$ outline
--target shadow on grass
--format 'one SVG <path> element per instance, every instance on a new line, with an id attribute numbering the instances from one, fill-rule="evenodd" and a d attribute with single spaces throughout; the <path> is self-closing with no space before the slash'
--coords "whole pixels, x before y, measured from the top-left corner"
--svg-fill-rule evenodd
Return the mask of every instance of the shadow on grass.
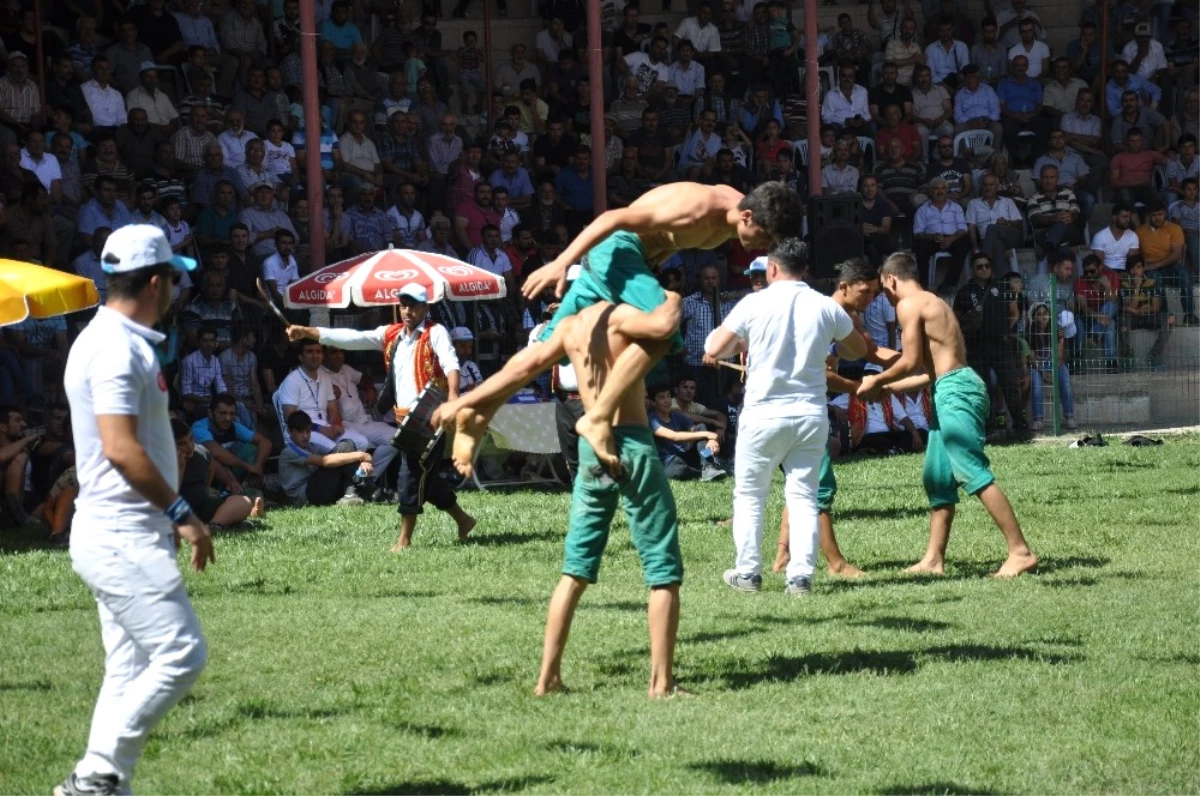
<path id="1" fill-rule="evenodd" d="M 514 546 L 524 544 L 547 542 L 561 543 L 564 537 L 564 531 L 547 531 L 524 533 L 505 531 L 496 533 L 488 533 L 477 536 L 471 536 L 468 544 L 476 546 Z"/>
<path id="2" fill-rule="evenodd" d="M 689 764 L 689 768 L 706 773 L 727 784 L 736 785 L 759 785 L 804 777 L 828 776 L 828 772 L 824 767 L 807 761 L 798 765 L 781 764 L 773 761 L 729 759 L 711 762 Z"/>
<path id="3" fill-rule="evenodd" d="M 770 656 L 757 670 L 735 671 L 717 675 L 732 691 L 765 683 L 791 681 L 801 676 L 866 674 L 883 675 L 907 675 L 917 670 L 924 662 L 961 662 L 1011 660 L 1059 665 L 1081 661 L 1081 656 L 1048 653 L 1023 647 L 1003 647 L 984 645 L 945 645 L 914 651 L 899 650 L 889 651 L 856 651 L 840 653 L 818 653 L 802 656 Z"/>
<path id="4" fill-rule="evenodd" d="M 935 620 L 927 620 L 907 617 L 891 616 L 886 616 L 849 623 L 853 626 L 862 627 L 873 627 L 891 630 L 901 630 L 919 633 L 943 631 L 956 628 L 956 624 Z"/>
<path id="5" fill-rule="evenodd" d="M 1139 656 L 1138 659 L 1149 663 L 1161 664 L 1184 665 L 1193 667 L 1200 666 L 1200 655 L 1181 653 L 1173 655 L 1160 657 L 1152 656 Z M 0 690 L 3 690 L 3 686 L 0 686 Z"/>
<path id="6" fill-rule="evenodd" d="M 409 722 L 395 722 L 391 726 L 398 731 L 405 734 L 431 739 L 460 737 L 462 733 L 457 729 Z"/>
<path id="7" fill-rule="evenodd" d="M 928 508 L 904 507 L 878 508 L 852 508 L 839 509 L 835 510 L 835 520 L 848 519 L 875 520 L 909 519 L 919 517 L 923 518 L 928 516 L 929 512 Z"/>
<path id="8" fill-rule="evenodd" d="M 602 610 L 628 612 L 643 612 L 647 611 L 647 603 L 634 601 L 618 601 L 614 602 L 600 603 L 588 605 L 586 610 Z"/>
<path id="9" fill-rule="evenodd" d="M 8 682 L 0 681 L 0 692 L 21 691 L 48 691 L 52 689 L 51 682 L 38 680 L 31 682 Z"/>
<path id="10" fill-rule="evenodd" d="M 298 719 L 319 720 L 332 718 L 352 713 L 356 708 L 352 706 L 317 708 L 313 707 L 296 707 L 286 708 L 275 706 L 259 700 L 240 703 L 237 708 L 237 714 L 245 720 L 294 720 Z"/>
<path id="11" fill-rule="evenodd" d="M 1169 494 L 1183 496 L 1193 496 L 1200 495 L 1200 486 L 1193 485 L 1193 486 L 1178 488 L 1170 488 L 1165 491 Z"/>
<path id="12" fill-rule="evenodd" d="M 723 641 L 755 635 L 763 631 L 753 629 L 743 628 L 720 631 L 705 631 L 678 638 L 680 642 L 697 644 Z"/>
<path id="13" fill-rule="evenodd" d="M 869 563 L 869 577 L 856 579 L 830 579 L 823 582 L 822 588 L 845 591 L 882 586 L 911 585 L 932 585 L 955 581 L 988 579 L 1000 566 L 1002 561 L 951 560 L 947 565 L 949 571 L 944 575 L 914 575 L 904 571 L 914 562 L 906 560 L 883 560 Z M 1082 569 L 1099 569 L 1108 565 L 1112 560 L 1105 557 L 1074 556 L 1061 558 L 1047 557 L 1039 560 L 1037 572 L 1027 576 L 1037 579 L 1039 575 Z M 1112 572 L 1112 576 L 1136 578 L 1141 576 L 1134 573 L 1122 576 Z M 1042 581 L 1047 585 L 1053 585 L 1052 581 Z"/>
<path id="14" fill-rule="evenodd" d="M 0 554 L 12 554 L 46 550 L 67 553 L 67 547 L 53 544 L 50 540 L 47 530 L 35 525 L 26 525 L 17 528 L 5 529 L 4 533 L 0 535 Z"/>
<path id="15" fill-rule="evenodd" d="M 510 779 L 502 779 L 471 785 L 461 781 L 442 779 L 405 781 L 380 787 L 369 787 L 348 791 L 349 796 L 470 796 L 474 794 L 497 792 L 511 792 L 553 782 L 553 778 L 545 776 L 527 776 Z"/>
<path id="16" fill-rule="evenodd" d="M 468 602 L 484 605 L 499 606 L 531 606 L 536 605 L 540 606 L 546 603 L 546 599 L 538 599 L 525 597 L 507 596 L 500 597 L 496 596 L 485 596 L 468 598 Z"/>
<path id="17" fill-rule="evenodd" d="M 951 782 L 938 781 L 933 782 L 914 784 L 907 783 L 887 786 L 875 791 L 882 796 L 998 796 L 999 792 L 980 788 L 972 788 Z"/>
<path id="18" fill-rule="evenodd" d="M 637 759 L 642 754 L 636 749 L 605 746 L 589 742 L 569 741 L 556 741 L 547 744 L 545 748 L 550 751 L 573 757 L 586 757 L 599 758 L 604 762 L 625 762 Z"/>

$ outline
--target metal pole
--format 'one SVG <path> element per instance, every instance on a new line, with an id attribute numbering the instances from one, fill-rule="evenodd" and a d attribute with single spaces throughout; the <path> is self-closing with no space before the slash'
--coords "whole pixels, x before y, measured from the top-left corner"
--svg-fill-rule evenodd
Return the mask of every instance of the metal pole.
<path id="1" fill-rule="evenodd" d="M 590 126 L 592 145 L 591 161 L 592 165 L 594 214 L 598 215 L 607 209 L 605 156 L 603 79 L 604 71 L 601 34 L 601 8 L 600 0 L 587 0 L 588 71 L 590 75 Z"/>
<path id="2" fill-rule="evenodd" d="M 1050 383 L 1052 393 L 1051 412 L 1052 431 L 1054 436 L 1059 436 L 1061 432 L 1059 413 L 1060 404 L 1059 381 L 1059 360 L 1060 356 L 1058 336 L 1059 324 L 1057 297 L 1057 278 L 1051 269 L 1049 276 L 1050 288 L 1050 321 L 1051 378 Z"/>
<path id="3" fill-rule="evenodd" d="M 808 174 L 809 196 L 821 196 L 820 119 L 820 91 L 818 65 L 819 29 L 817 0 L 805 0 L 804 8 L 805 16 L 804 24 L 805 36 L 805 84 L 808 149 Z M 816 230 L 810 228 L 810 234 L 815 234 Z"/>
<path id="4" fill-rule="evenodd" d="M 492 111 L 493 73 L 493 59 L 491 29 L 491 0 L 483 0 L 483 31 L 485 86 L 484 95 L 481 99 L 484 110 L 484 128 L 482 136 L 486 141 L 490 140 L 494 123 Z M 499 112 L 503 115 L 503 107 Z"/>
<path id="5" fill-rule="evenodd" d="M 1103 0 L 1100 37 L 1101 55 L 1101 60 L 1098 86 L 1100 94 L 1098 105 L 1100 109 L 1101 130 L 1105 129 L 1106 123 L 1111 111 L 1107 106 L 1107 70 L 1109 43 L 1108 39 L 1109 7 L 1109 0 Z"/>
<path id="6" fill-rule="evenodd" d="M 49 114 L 46 110 L 47 97 L 46 90 L 45 58 L 40 4 L 39 0 L 34 0 L 33 7 L 35 14 L 35 29 L 36 43 L 34 55 L 36 60 L 36 73 L 43 110 L 49 118 Z"/>
<path id="7" fill-rule="evenodd" d="M 306 151 L 305 166 L 309 206 L 310 268 L 314 272 L 325 266 L 325 244 L 323 199 L 324 179 L 321 164 L 321 141 L 323 129 L 318 91 L 317 50 L 317 36 L 314 4 L 310 2 L 300 2 L 301 35 L 300 39 L 303 76 L 303 103 Z"/>

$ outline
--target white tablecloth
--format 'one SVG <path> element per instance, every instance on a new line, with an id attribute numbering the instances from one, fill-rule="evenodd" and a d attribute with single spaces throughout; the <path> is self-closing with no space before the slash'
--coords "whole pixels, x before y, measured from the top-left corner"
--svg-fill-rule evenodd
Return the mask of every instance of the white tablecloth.
<path id="1" fill-rule="evenodd" d="M 547 402 L 534 404 L 506 404 L 499 409 L 490 425 L 490 432 L 497 448 L 539 454 L 551 454 L 560 452 L 556 423 L 555 404 Z"/>

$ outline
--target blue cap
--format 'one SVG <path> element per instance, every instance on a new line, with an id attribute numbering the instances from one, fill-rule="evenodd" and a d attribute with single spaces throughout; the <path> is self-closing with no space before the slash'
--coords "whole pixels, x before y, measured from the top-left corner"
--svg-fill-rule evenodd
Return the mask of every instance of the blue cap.
<path id="1" fill-rule="evenodd" d="M 761 256 L 754 259 L 746 269 L 746 274 L 761 273 L 765 274 L 767 270 L 767 264 L 768 258 L 765 256 Z"/>

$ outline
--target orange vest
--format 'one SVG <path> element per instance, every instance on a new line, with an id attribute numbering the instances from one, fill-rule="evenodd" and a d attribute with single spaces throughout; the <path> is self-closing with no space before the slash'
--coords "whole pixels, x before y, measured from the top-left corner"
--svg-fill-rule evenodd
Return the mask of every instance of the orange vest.
<path id="1" fill-rule="evenodd" d="M 427 320 L 425 327 L 416 344 L 413 354 L 413 369 L 416 390 L 418 395 L 431 383 L 442 392 L 446 392 L 448 388 L 448 381 L 440 363 L 432 348 L 430 338 L 433 328 L 440 324 Z M 385 361 L 390 367 L 396 346 L 405 328 L 403 324 L 390 324 L 385 331 Z M 393 407 L 398 420 L 408 413 L 406 408 Z M 394 378 L 390 373 L 389 377 Z"/>

